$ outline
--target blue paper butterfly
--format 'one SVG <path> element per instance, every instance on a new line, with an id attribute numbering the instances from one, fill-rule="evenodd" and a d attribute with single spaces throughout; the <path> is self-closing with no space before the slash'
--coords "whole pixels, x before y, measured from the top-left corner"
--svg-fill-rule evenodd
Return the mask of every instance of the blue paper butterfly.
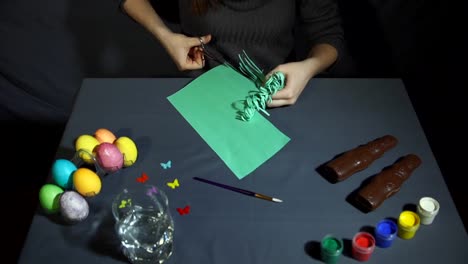
<path id="1" fill-rule="evenodd" d="M 170 160 L 165 163 L 160 163 L 161 167 L 164 169 L 172 168 L 171 167 L 171 160 Z"/>

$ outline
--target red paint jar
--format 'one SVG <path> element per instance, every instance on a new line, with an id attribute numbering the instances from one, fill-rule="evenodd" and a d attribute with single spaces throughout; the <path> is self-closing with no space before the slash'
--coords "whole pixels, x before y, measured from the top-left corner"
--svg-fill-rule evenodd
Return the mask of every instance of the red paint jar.
<path id="1" fill-rule="evenodd" d="M 372 234 L 371 234 L 367 232 L 359 232 L 353 237 L 352 244 L 352 254 L 355 259 L 361 261 L 366 261 L 369 259 L 373 252 L 375 248 L 375 239 Z"/>

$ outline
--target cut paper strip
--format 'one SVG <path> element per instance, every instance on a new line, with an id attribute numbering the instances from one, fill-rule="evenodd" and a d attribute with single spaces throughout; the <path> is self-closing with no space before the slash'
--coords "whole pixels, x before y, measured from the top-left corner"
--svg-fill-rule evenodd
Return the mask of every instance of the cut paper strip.
<path id="1" fill-rule="evenodd" d="M 218 155 L 235 175 L 240 180 L 252 172 L 269 159 L 291 140 L 279 130 L 261 114 L 255 115 L 248 123 L 237 118 L 238 113 L 241 108 L 235 105 L 241 103 L 249 93 L 258 89 L 253 82 L 241 74 L 228 67 L 220 65 L 203 74 L 174 94 L 168 97 L 169 101 L 204 140 Z"/>

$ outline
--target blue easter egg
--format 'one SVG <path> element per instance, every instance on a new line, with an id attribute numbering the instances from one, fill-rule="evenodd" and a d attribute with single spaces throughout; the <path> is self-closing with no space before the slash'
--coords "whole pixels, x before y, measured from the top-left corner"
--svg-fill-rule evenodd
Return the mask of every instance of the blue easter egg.
<path id="1" fill-rule="evenodd" d="M 71 189 L 73 186 L 73 174 L 77 169 L 76 165 L 72 162 L 68 160 L 64 159 L 57 159 L 54 163 L 52 167 L 52 175 L 53 179 L 57 185 L 65 189 Z"/>

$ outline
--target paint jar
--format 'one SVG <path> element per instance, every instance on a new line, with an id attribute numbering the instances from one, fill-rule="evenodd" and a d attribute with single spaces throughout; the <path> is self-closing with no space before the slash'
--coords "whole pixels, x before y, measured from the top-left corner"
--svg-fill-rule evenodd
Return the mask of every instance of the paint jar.
<path id="1" fill-rule="evenodd" d="M 403 239 L 412 239 L 419 228 L 420 224 L 420 219 L 418 214 L 412 211 L 406 211 L 408 210 L 401 212 L 399 217 L 398 220 L 398 236 Z"/>
<path id="2" fill-rule="evenodd" d="M 433 198 L 429 197 L 424 197 L 419 200 L 419 202 L 417 208 L 417 212 L 420 218 L 420 220 L 421 224 L 428 225 L 432 224 L 432 223 L 434 219 L 438 213 L 440 206 L 438 202 L 438 201 Z"/>
<path id="3" fill-rule="evenodd" d="M 370 257 L 374 251 L 375 247 L 375 239 L 372 234 L 371 234 L 367 232 L 359 232 L 353 237 L 352 242 L 352 254 L 355 259 L 361 261 L 367 261 Z"/>
<path id="4" fill-rule="evenodd" d="M 337 263 L 342 253 L 343 249 L 343 241 L 340 239 L 334 236 L 329 234 L 324 237 L 321 241 L 321 258 L 323 262 L 329 264 L 333 264 Z"/>
<path id="5" fill-rule="evenodd" d="M 398 228 L 396 222 L 390 219 L 383 219 L 377 223 L 375 230 L 375 236 L 376 246 L 380 247 L 381 248 L 387 248 L 391 246 L 397 235 Z"/>

